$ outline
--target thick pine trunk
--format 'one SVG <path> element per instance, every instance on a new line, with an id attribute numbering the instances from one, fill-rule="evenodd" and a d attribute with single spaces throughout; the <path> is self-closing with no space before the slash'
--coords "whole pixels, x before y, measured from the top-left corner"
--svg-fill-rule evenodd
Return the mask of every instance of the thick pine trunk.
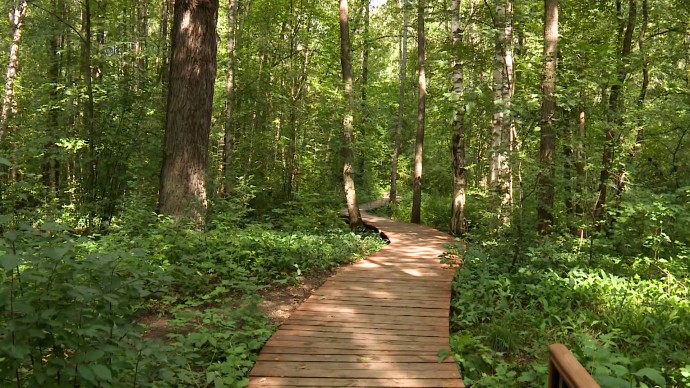
<path id="1" fill-rule="evenodd" d="M 418 64 L 419 68 L 418 79 L 418 104 L 417 127 L 414 164 L 413 198 L 411 214 L 411 223 L 421 223 L 422 174 L 423 158 L 423 147 L 425 127 L 426 93 L 426 46 L 424 21 L 425 15 L 425 0 L 418 0 L 418 22 L 417 26 L 418 40 Z"/>
<path id="2" fill-rule="evenodd" d="M 235 127 L 233 121 L 235 90 L 234 69 L 236 42 L 235 36 L 237 11 L 237 0 L 229 0 L 228 18 L 228 24 L 227 61 L 225 95 L 225 106 L 223 150 L 223 186 L 222 190 L 225 195 L 229 195 L 232 189 L 233 181 L 232 160 L 235 148 L 236 136 Z"/>
<path id="3" fill-rule="evenodd" d="M 342 152 L 343 164 L 342 173 L 346 203 L 350 225 L 353 229 L 362 227 L 362 221 L 357 201 L 355 185 L 353 177 L 353 170 L 354 154 L 352 146 L 352 138 L 354 130 L 353 121 L 353 116 L 354 100 L 352 88 L 353 83 L 352 76 L 350 49 L 349 24 L 348 19 L 348 0 L 339 0 L 339 7 L 340 42 L 341 54 L 342 79 L 344 84 L 344 94 L 346 106 L 346 112 L 343 119 L 343 139 Z"/>
<path id="4" fill-rule="evenodd" d="M 399 89 L 398 104 L 397 121 L 391 167 L 390 188 L 389 198 L 391 203 L 396 203 L 397 199 L 397 179 L 398 161 L 400 152 L 404 114 L 404 95 L 406 76 L 407 48 L 408 27 L 407 8 L 407 0 L 402 0 L 401 6 L 403 15 L 402 38 L 400 43 L 399 52 L 400 63 L 399 68 Z"/>
<path id="5" fill-rule="evenodd" d="M 460 23 L 460 10 L 461 0 L 452 0 L 451 7 L 451 31 L 452 53 L 452 84 L 453 100 L 457 106 L 453 122 L 452 153 L 453 183 L 453 191 L 451 217 L 451 233 L 457 236 L 466 232 L 465 211 L 466 196 L 465 191 L 466 186 L 465 165 L 465 139 L 464 120 L 465 110 L 463 96 L 463 83 L 462 44 L 462 33 Z"/>
<path id="6" fill-rule="evenodd" d="M 22 34 L 22 24 L 27 11 L 28 6 L 26 0 L 19 0 L 9 15 L 10 22 L 13 30 L 12 37 L 12 42 L 10 46 L 8 64 L 6 74 L 5 87 L 2 108 L 0 115 L 0 142 L 7 133 L 9 128 L 9 121 L 11 117 L 16 111 L 14 94 L 15 90 L 14 85 L 18 75 L 19 59 L 19 51 Z"/>
<path id="7" fill-rule="evenodd" d="M 218 11 L 218 0 L 179 0 L 175 2 L 172 33 L 170 82 L 167 109 L 163 162 L 160 180 L 159 203 L 159 211 L 164 214 L 171 215 L 179 221 L 194 221 L 199 225 L 204 222 L 207 205 L 206 176 L 214 84 L 216 73 L 216 55 L 217 45 L 216 26 Z"/>
<path id="8" fill-rule="evenodd" d="M 540 233 L 548 233 L 552 230 L 554 219 L 553 209 L 554 201 L 554 177 L 555 173 L 554 162 L 556 135 L 553 123 L 553 118 L 556 106 L 555 97 L 557 58 L 558 28 L 558 0 L 545 0 L 544 27 L 544 50 L 542 90 L 541 125 L 540 152 L 540 166 L 541 170 L 538 179 L 538 199 L 537 206 L 538 226 Z"/>

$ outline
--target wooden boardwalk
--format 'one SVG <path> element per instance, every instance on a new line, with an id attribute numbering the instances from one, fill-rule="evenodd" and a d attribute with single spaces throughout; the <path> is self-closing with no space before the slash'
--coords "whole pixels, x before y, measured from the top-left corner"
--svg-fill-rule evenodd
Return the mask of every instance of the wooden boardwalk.
<path id="1" fill-rule="evenodd" d="M 439 364 L 437 354 L 440 349 L 448 349 L 450 291 L 453 270 L 441 265 L 438 258 L 444 251 L 444 245 L 453 242 L 452 237 L 428 227 L 397 222 L 363 213 L 364 222 L 381 230 L 390 240 L 390 244 L 377 253 L 353 265 L 342 268 L 297 309 L 264 346 L 250 375 L 249 387 L 464 387 L 461 377 L 451 358 Z"/>

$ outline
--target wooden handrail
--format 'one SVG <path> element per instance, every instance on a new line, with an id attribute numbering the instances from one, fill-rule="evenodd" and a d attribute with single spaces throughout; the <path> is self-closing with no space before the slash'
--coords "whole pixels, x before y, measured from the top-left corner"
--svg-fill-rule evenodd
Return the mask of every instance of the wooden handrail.
<path id="1" fill-rule="evenodd" d="M 549 379 L 548 388 L 599 388 L 600 386 L 591 376 L 568 349 L 563 344 L 553 344 L 549 346 L 549 363 L 548 367 Z"/>

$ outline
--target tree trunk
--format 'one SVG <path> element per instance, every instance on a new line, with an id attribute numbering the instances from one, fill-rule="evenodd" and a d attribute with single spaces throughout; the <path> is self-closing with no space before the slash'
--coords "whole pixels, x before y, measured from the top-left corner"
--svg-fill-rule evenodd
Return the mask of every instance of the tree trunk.
<path id="1" fill-rule="evenodd" d="M 163 161 L 160 180 L 159 203 L 159 212 L 170 215 L 179 221 L 194 221 L 198 226 L 204 222 L 207 205 L 206 178 L 209 139 L 216 68 L 216 56 L 217 46 L 216 25 L 218 13 L 218 0 L 179 0 L 175 2 L 171 42 L 170 81 L 167 109 Z"/>
<path id="2" fill-rule="evenodd" d="M 232 158 L 234 153 L 236 138 L 236 134 L 233 120 L 235 92 L 234 69 L 236 41 L 235 37 L 237 10 L 237 0 L 229 0 L 228 19 L 228 24 L 229 28 L 228 32 L 227 53 L 228 57 L 227 62 L 227 75 L 225 89 L 225 114 L 224 129 L 223 152 L 223 193 L 228 196 L 231 191 L 234 179 L 232 169 Z"/>
<path id="3" fill-rule="evenodd" d="M 362 62 L 361 93 L 361 123 L 362 127 L 361 130 L 362 144 L 367 144 L 366 133 L 368 122 L 367 91 L 368 83 L 369 57 L 369 50 L 370 44 L 369 40 L 370 18 L 370 0 L 362 0 L 363 19 L 363 35 Z M 358 168 L 360 176 L 364 176 L 366 163 L 366 153 L 363 146 L 359 153 L 359 162 Z"/>
<path id="4" fill-rule="evenodd" d="M 496 193 L 500 192 L 499 186 L 502 151 L 501 153 L 504 112 L 503 103 L 503 90 L 505 71 L 503 52 L 503 47 L 505 39 L 505 8 L 503 0 L 496 0 L 494 20 L 494 26 L 496 30 L 495 36 L 494 55 L 493 82 L 493 101 L 494 109 L 492 125 L 491 142 L 491 150 L 490 173 L 489 181 L 491 189 Z"/>
<path id="5" fill-rule="evenodd" d="M 54 141 L 58 138 L 58 125 L 60 86 L 59 87 L 60 79 L 61 58 L 60 51 L 63 41 L 62 33 L 56 29 L 48 41 L 50 64 L 48 70 L 49 79 L 52 84 L 50 94 L 50 108 L 47 113 L 47 119 L 48 127 L 45 135 L 49 139 L 46 145 L 44 168 L 46 172 L 44 180 L 47 188 L 47 196 L 48 200 L 52 200 L 58 197 L 59 177 L 59 168 L 58 159 L 59 149 Z M 52 12 L 56 15 L 60 15 L 60 11 L 57 0 L 51 0 L 51 6 Z"/>
<path id="6" fill-rule="evenodd" d="M 637 120 L 638 124 L 636 134 L 635 142 L 630 150 L 628 154 L 628 163 L 631 163 L 639 150 L 642 146 L 644 135 L 644 127 L 642 115 L 648 87 L 650 79 L 648 66 L 649 62 L 646 51 L 645 44 L 645 36 L 648 24 L 648 0 L 642 0 L 642 17 L 641 30 L 638 39 L 638 45 L 642 58 L 642 81 L 640 89 L 640 93 L 637 102 L 637 106 L 640 111 L 638 114 L 639 119 Z M 624 166 L 618 176 L 616 187 L 616 195 L 619 201 L 627 183 L 626 178 L 627 172 Z"/>
<path id="7" fill-rule="evenodd" d="M 540 151 L 540 161 L 541 169 L 538 179 L 538 201 L 537 206 L 538 226 L 540 233 L 548 233 L 552 230 L 554 219 L 553 211 L 554 199 L 554 177 L 555 171 L 553 158 L 555 151 L 556 136 L 553 124 L 553 117 L 555 113 L 555 94 L 557 59 L 558 27 L 558 0 L 545 0 L 544 33 L 544 58 L 542 88 L 541 126 Z"/>
<path id="8" fill-rule="evenodd" d="M 575 205 L 575 214 L 578 221 L 581 225 L 584 219 L 584 201 L 586 181 L 585 170 L 587 159 L 584 146 L 586 131 L 586 119 L 585 96 L 585 91 L 584 86 L 581 86 L 580 91 L 577 120 L 578 130 L 578 135 L 576 143 L 576 149 L 577 151 L 575 163 L 575 168 L 577 176 L 577 183 Z M 579 228 L 579 235 L 582 236 L 582 232 Z"/>
<path id="9" fill-rule="evenodd" d="M 169 37 L 170 2 L 173 0 L 162 0 L 161 13 L 160 17 L 161 19 L 160 23 L 161 45 L 161 56 L 160 79 L 162 88 L 162 96 L 167 99 L 170 71 Z"/>
<path id="10" fill-rule="evenodd" d="M 95 121 L 95 108 L 93 84 L 92 53 L 92 37 L 91 0 L 86 0 L 83 2 L 84 8 L 82 14 L 82 31 L 83 35 L 81 57 L 81 74 L 85 89 L 85 100 L 82 106 L 83 124 L 88 145 L 88 154 L 85 160 L 80 160 L 86 170 L 83 196 L 84 203 L 95 203 L 96 200 L 98 172 L 98 145 L 99 141 L 96 130 Z"/>
<path id="11" fill-rule="evenodd" d="M 500 166 L 501 188 L 501 211 L 503 224 L 507 224 L 510 219 L 511 210 L 513 199 L 513 185 L 511 159 L 513 148 L 513 143 L 518 140 L 513 138 L 516 132 L 512 112 L 512 101 L 515 89 L 514 74 L 513 39 L 513 0 L 505 0 L 504 42 L 503 47 L 504 76 L 503 83 L 503 125 L 501 139 L 501 148 L 503 155 Z"/>
<path id="12" fill-rule="evenodd" d="M 451 80 L 452 84 L 453 100 L 457 106 L 453 122 L 452 153 L 453 183 L 453 195 L 451 215 L 451 233 L 457 236 L 466 232 L 465 211 L 466 196 L 465 191 L 466 184 L 465 169 L 465 139 L 464 120 L 465 110 L 463 92 L 462 33 L 460 23 L 460 10 L 461 0 L 452 0 L 451 7 L 451 26 L 452 60 L 453 71 Z"/>
<path id="13" fill-rule="evenodd" d="M 404 113 L 404 96 L 406 76 L 408 26 L 407 9 L 407 0 L 402 0 L 401 5 L 403 15 L 402 38 L 400 43 L 399 52 L 400 63 L 399 68 L 399 85 L 398 108 L 397 120 L 391 168 L 390 189 L 389 199 L 391 203 L 396 203 L 397 199 L 397 176 L 398 162 L 401 145 L 402 132 Z"/>
<path id="14" fill-rule="evenodd" d="M 0 114 L 0 142 L 9 129 L 9 121 L 12 114 L 16 113 L 16 102 L 14 98 L 14 84 L 18 75 L 19 59 L 19 50 L 22 33 L 22 26 L 23 20 L 26 15 L 28 5 L 26 0 L 17 0 L 19 1 L 9 15 L 11 26 L 13 30 L 12 37 L 12 42 L 10 46 L 8 63 L 6 75 L 4 95 L 2 107 Z"/>
<path id="15" fill-rule="evenodd" d="M 415 148 L 414 171 L 413 194 L 413 198 L 411 214 L 411 223 L 421 223 L 421 212 L 422 178 L 423 148 L 425 125 L 426 91 L 426 46 L 424 20 L 425 4 L 425 0 L 418 0 L 418 22 L 417 26 L 418 40 L 418 64 L 419 68 L 418 85 L 418 103 L 417 130 Z"/>
<path id="16" fill-rule="evenodd" d="M 352 76 L 350 50 L 349 21 L 348 23 L 348 0 L 339 0 L 339 15 L 341 59 L 342 75 L 342 80 L 344 84 L 344 95 L 347 108 L 343 120 L 343 139 L 342 152 L 343 164 L 342 173 L 346 203 L 350 225 L 353 229 L 362 227 L 363 225 L 357 201 L 356 194 L 355 183 L 353 177 L 353 168 L 354 154 L 352 146 L 352 138 L 354 130 L 353 125 L 353 117 L 354 101 L 352 87 L 353 83 Z"/>
<path id="17" fill-rule="evenodd" d="M 636 0 L 629 0 L 629 10 L 627 26 L 625 30 L 625 34 L 623 38 L 621 55 L 617 71 L 617 81 L 611 88 L 608 107 L 609 119 L 608 128 L 606 132 L 606 140 L 602 156 L 602 169 L 600 175 L 598 191 L 598 198 L 595 205 L 594 212 L 594 221 L 596 222 L 604 220 L 607 200 L 607 187 L 611 172 L 613 162 L 615 143 L 615 126 L 622 124 L 621 113 L 621 109 L 619 105 L 619 99 L 623 84 L 628 75 L 627 64 L 627 60 L 631 51 L 633 31 L 635 26 L 636 12 Z"/>

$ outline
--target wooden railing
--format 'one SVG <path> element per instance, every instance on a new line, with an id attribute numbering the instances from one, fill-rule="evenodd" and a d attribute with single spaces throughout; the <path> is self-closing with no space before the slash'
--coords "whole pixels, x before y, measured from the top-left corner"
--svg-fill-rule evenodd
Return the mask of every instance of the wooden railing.
<path id="1" fill-rule="evenodd" d="M 548 388 L 599 388 L 600 386 L 591 376 L 568 349 L 563 344 L 554 344 L 549 346 L 549 366 L 548 364 L 549 379 Z"/>

